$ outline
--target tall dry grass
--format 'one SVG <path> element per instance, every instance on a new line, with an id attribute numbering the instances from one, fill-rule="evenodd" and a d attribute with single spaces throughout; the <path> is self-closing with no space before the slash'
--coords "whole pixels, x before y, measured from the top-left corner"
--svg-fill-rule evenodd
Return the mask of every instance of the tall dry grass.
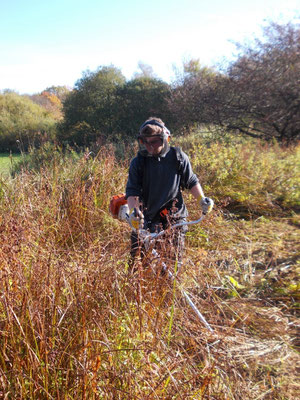
<path id="1" fill-rule="evenodd" d="M 295 288 L 298 249 L 297 240 L 296 215 L 278 219 L 254 218 L 246 220 L 236 219 L 225 211 L 227 192 L 235 184 L 234 174 L 227 186 L 222 180 L 222 194 L 217 181 L 215 185 L 207 164 L 203 180 L 210 184 L 209 194 L 217 193 L 217 209 L 200 226 L 192 227 L 188 235 L 184 267 L 175 283 L 138 265 L 138 272 L 133 275 L 128 272 L 129 226 L 111 218 L 108 212 L 109 199 L 112 195 L 123 191 L 127 174 L 128 160 L 123 163 L 115 159 L 112 149 L 102 149 L 94 159 L 85 153 L 79 160 L 48 163 L 37 172 L 24 170 L 10 182 L 2 180 L 0 207 L 0 272 L 1 276 L 0 319 L 1 339 L 0 362 L 0 398 L 57 399 L 294 399 L 297 390 L 296 367 L 299 357 L 295 350 L 297 292 Z M 213 328 L 213 333 L 207 331 L 184 301 L 180 289 L 185 289 Z M 187 194 L 191 217 L 198 215 L 198 209 Z M 193 157 L 196 171 L 201 172 L 197 159 Z M 220 154 L 219 166 L 227 158 Z M 266 174 L 263 165 L 260 172 Z"/>

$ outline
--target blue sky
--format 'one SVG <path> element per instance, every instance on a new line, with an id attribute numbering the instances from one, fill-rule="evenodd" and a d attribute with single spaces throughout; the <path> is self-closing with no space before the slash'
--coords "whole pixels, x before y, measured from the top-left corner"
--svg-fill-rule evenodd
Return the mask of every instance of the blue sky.
<path id="1" fill-rule="evenodd" d="M 112 64 L 121 69 L 126 78 L 130 79 L 137 70 L 140 61 L 151 66 L 157 76 L 169 82 L 174 76 L 174 66 L 179 69 L 185 59 L 196 58 L 204 65 L 212 66 L 234 55 L 235 47 L 232 42 L 243 42 L 261 34 L 261 28 L 270 20 L 286 22 L 300 17 L 300 0 L 138 0 L 83 0 L 0 0 L 0 90 L 8 88 L 21 93 L 37 93 L 51 85 L 67 85 L 72 87 L 86 69 L 94 70 L 99 66 Z"/>

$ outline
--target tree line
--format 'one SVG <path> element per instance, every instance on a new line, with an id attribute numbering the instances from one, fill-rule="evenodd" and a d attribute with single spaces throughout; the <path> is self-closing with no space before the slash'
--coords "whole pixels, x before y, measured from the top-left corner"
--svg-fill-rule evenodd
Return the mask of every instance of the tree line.
<path id="1" fill-rule="evenodd" d="M 37 146 L 46 140 L 78 146 L 88 146 L 93 143 L 132 141 L 137 134 L 140 123 L 152 115 L 162 118 L 175 135 L 189 132 L 199 125 L 211 126 L 222 131 L 237 133 L 265 140 L 276 140 L 282 143 L 291 143 L 300 139 L 300 25 L 295 23 L 280 24 L 272 22 L 264 29 L 262 39 L 256 38 L 249 44 L 237 44 L 238 56 L 225 68 L 215 68 L 202 66 L 198 60 L 190 60 L 184 64 L 182 72 L 171 85 L 156 77 L 151 67 L 140 64 L 141 72 L 129 80 L 125 79 L 120 69 L 114 66 L 101 66 L 95 71 L 85 71 L 72 90 L 65 87 L 50 87 L 40 94 L 31 96 L 21 96 L 7 91 L 0 94 L 0 152 L 22 145 L 25 150 L 32 146 Z"/>

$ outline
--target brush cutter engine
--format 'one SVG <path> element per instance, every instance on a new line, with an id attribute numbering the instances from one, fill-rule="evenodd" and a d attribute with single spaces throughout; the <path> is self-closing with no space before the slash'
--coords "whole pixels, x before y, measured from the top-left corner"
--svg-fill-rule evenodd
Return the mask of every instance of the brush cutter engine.
<path id="1" fill-rule="evenodd" d="M 109 210 L 111 214 L 113 217 L 122 221 L 127 221 L 129 212 L 129 208 L 127 202 L 127 198 L 126 200 L 125 194 L 121 194 L 113 196 L 110 202 Z"/>

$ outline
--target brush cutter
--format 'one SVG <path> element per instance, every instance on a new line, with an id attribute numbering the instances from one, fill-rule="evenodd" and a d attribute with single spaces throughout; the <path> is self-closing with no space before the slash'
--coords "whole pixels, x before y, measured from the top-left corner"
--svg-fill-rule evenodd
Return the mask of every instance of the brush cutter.
<path id="1" fill-rule="evenodd" d="M 113 196 L 110 202 L 110 211 L 113 217 L 123 221 L 128 221 L 129 217 L 129 210 L 126 198 L 124 194 Z M 138 229 L 138 231 L 140 238 L 143 242 L 146 250 L 148 250 L 151 242 L 162 236 L 166 233 L 166 230 L 163 230 L 158 233 L 150 233 L 149 231 L 142 229 Z M 199 319 L 206 327 L 209 331 L 213 332 L 213 330 L 204 317 L 200 312 L 192 301 L 188 293 L 181 288 L 181 292 Z M 182 227 L 187 225 L 191 225 L 200 223 L 205 217 L 207 213 L 203 213 L 201 217 L 197 220 L 193 221 L 179 223 L 171 225 L 169 229 L 174 229 Z M 172 280 L 176 279 L 163 261 L 163 270 L 164 272 L 168 271 L 169 278 Z M 157 260 L 160 256 L 156 249 L 152 249 L 152 253 Z M 213 205 L 213 201 L 208 198 L 203 199 L 207 204 L 211 204 L 211 209 Z"/>
<path id="2" fill-rule="evenodd" d="M 166 234 L 166 230 L 163 230 L 157 233 L 151 233 L 146 230 L 139 230 L 139 234 L 140 238 L 143 242 L 146 250 L 149 250 L 151 243 L 158 238 Z M 193 302 L 187 292 L 180 288 L 182 294 L 197 316 L 198 318 L 205 326 L 209 331 L 213 332 L 213 330 L 209 324 Z M 186 222 L 175 224 L 169 227 L 169 229 L 174 229 L 188 225 L 198 224 L 204 219 L 205 215 L 204 213 L 198 220 Z M 164 262 L 162 262 L 162 272 L 168 272 L 168 275 L 171 280 L 175 280 L 175 277 Z M 152 249 L 152 253 L 155 258 L 159 260 L 160 256 L 156 249 Z"/>

